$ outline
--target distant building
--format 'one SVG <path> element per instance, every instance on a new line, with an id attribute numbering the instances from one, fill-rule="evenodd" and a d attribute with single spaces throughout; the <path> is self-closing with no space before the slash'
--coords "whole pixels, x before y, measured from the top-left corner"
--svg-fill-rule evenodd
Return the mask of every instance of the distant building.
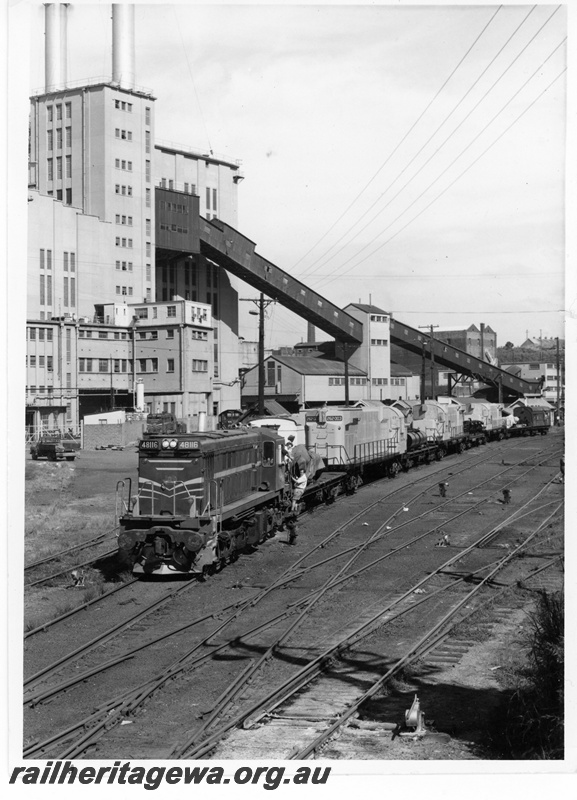
<path id="1" fill-rule="evenodd" d="M 560 361 L 558 372 L 556 361 L 542 361 L 536 360 L 522 362 L 502 363 L 501 367 L 511 373 L 524 380 L 542 380 L 542 396 L 548 401 L 555 404 L 557 403 L 557 384 L 559 380 L 559 391 L 560 399 L 564 398 L 565 391 L 564 364 Z"/>
<path id="2" fill-rule="evenodd" d="M 311 356 L 290 356 L 272 355 L 265 359 L 265 398 L 273 397 L 293 414 L 304 408 L 312 408 L 324 405 L 342 405 L 345 401 L 345 391 L 344 362 Z M 349 365 L 349 398 L 351 403 L 363 399 L 369 399 L 368 376 L 356 366 Z M 242 398 L 243 407 L 249 407 L 258 400 L 258 366 L 246 372 L 243 379 Z"/>

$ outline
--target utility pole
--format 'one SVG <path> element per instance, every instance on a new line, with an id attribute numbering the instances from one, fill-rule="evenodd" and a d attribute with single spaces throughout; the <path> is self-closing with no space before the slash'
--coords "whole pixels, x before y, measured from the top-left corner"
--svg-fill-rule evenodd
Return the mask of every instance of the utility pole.
<path id="1" fill-rule="evenodd" d="M 428 328 L 430 331 L 430 346 L 431 368 L 431 396 L 434 401 L 436 396 L 435 375 L 434 345 L 433 329 L 440 327 L 437 325 L 429 324 L 431 325 L 419 326 L 419 328 Z"/>
<path id="2" fill-rule="evenodd" d="M 557 416 L 557 425 L 560 425 L 560 388 L 561 384 L 560 379 L 560 352 L 559 337 L 556 337 L 556 390 L 557 400 L 556 404 Z"/>
<path id="3" fill-rule="evenodd" d="M 259 298 L 241 298 L 241 301 L 252 302 L 258 307 L 258 311 L 249 311 L 250 315 L 259 315 L 258 363 L 258 414 L 263 417 L 265 411 L 264 400 L 265 374 L 264 360 L 265 314 L 265 309 L 275 301 L 271 299 L 265 299 L 264 295 L 261 291 Z"/>
<path id="4" fill-rule="evenodd" d="M 349 375 L 348 364 L 347 343 L 343 341 L 344 370 L 345 396 L 345 407 L 349 407 L 350 403 L 349 392 Z"/>

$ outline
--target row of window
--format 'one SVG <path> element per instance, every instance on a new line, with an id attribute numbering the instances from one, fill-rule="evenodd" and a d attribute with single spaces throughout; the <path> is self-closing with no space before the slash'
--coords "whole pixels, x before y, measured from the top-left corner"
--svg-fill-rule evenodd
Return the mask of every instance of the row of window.
<path id="1" fill-rule="evenodd" d="M 109 333 L 114 333 L 112 338 L 117 340 L 120 339 L 126 340 L 128 336 L 127 332 L 112 332 L 100 330 L 98 333 L 98 339 L 109 339 Z M 85 330 L 81 329 L 79 332 L 79 338 L 93 338 L 93 334 L 96 331 L 89 330 Z"/>
<path id="2" fill-rule="evenodd" d="M 115 131 L 115 138 L 123 140 L 132 141 L 132 131 L 116 128 Z"/>
<path id="3" fill-rule="evenodd" d="M 54 106 L 50 104 L 47 108 L 47 119 L 49 123 L 53 122 L 54 116 Z M 65 105 L 65 117 L 70 120 L 71 117 L 71 103 L 66 101 Z M 62 104 L 56 104 L 56 120 L 62 120 Z"/>
<path id="4" fill-rule="evenodd" d="M 133 193 L 133 186 L 121 185 L 115 184 L 115 193 L 118 194 L 129 196 L 131 197 Z"/>
<path id="5" fill-rule="evenodd" d="M 53 329 L 40 327 L 39 328 L 33 327 L 28 327 L 28 339 L 31 341 L 53 341 Z"/>
<path id="6" fill-rule="evenodd" d="M 125 296 L 133 296 L 133 287 L 121 286 L 117 285 L 116 288 L 116 295 Z"/>
<path id="7" fill-rule="evenodd" d="M 329 379 L 329 386 L 345 386 L 345 381 L 344 377 L 334 377 Z M 348 379 L 350 385 L 356 385 L 363 386 L 367 384 L 367 378 L 360 378 L 352 377 Z"/>
<path id="8" fill-rule="evenodd" d="M 133 271 L 133 262 L 120 261 L 116 261 L 116 270 L 127 271 Z"/>
<path id="9" fill-rule="evenodd" d="M 115 243 L 117 247 L 132 248 L 133 246 L 133 239 L 129 238 L 125 238 L 117 237 L 115 239 Z"/>
<path id="10" fill-rule="evenodd" d="M 370 321 L 373 322 L 378 322 L 385 323 L 388 321 L 388 317 L 383 315 L 377 315 L 371 314 L 370 317 Z"/>
<path id="11" fill-rule="evenodd" d="M 52 294 L 52 275 L 39 275 L 40 286 L 39 299 L 40 305 L 53 305 Z M 63 303 L 64 307 L 75 307 L 76 303 L 75 278 L 71 277 L 63 277 Z"/>
<path id="12" fill-rule="evenodd" d="M 135 316 L 139 319 L 149 319 L 149 307 L 141 307 L 134 310 Z M 176 317 L 176 306 L 167 306 L 167 317 Z M 150 309 L 152 313 L 152 318 L 157 318 L 157 307 L 153 305 Z"/>
<path id="13" fill-rule="evenodd" d="M 72 205 L 72 188 L 66 188 L 64 195 L 62 189 L 56 190 L 56 200 L 63 201 L 65 205 Z M 46 192 L 48 196 L 53 197 L 54 195 L 53 189 Z"/>
<path id="14" fill-rule="evenodd" d="M 31 355 L 26 357 L 26 366 L 29 367 L 34 368 L 37 366 L 41 368 L 47 367 L 46 368 L 48 372 L 53 372 L 53 356 L 47 356 L 41 355 L 37 356 Z"/>
<path id="15" fill-rule="evenodd" d="M 128 171 L 132 171 L 133 167 L 133 162 L 131 161 L 123 160 L 119 159 L 115 159 L 115 168 L 124 170 Z"/>
<path id="16" fill-rule="evenodd" d="M 388 344 L 388 340 L 386 339 L 371 339 L 371 346 L 387 346 Z"/>
<path id="17" fill-rule="evenodd" d="M 159 203 L 160 210 L 164 210 L 171 211 L 178 213 L 187 214 L 189 210 L 188 205 L 174 202 L 161 200 Z M 185 186 L 189 186 L 186 183 Z"/>
<path id="18" fill-rule="evenodd" d="M 63 147 L 63 128 L 56 128 L 56 150 L 61 150 Z M 47 151 L 54 151 L 54 130 L 50 129 L 47 132 Z M 65 139 L 64 140 L 66 149 L 72 147 L 71 136 L 72 131 L 71 127 L 66 127 L 64 130 Z"/>
<path id="19" fill-rule="evenodd" d="M 106 359 L 78 358 L 78 368 L 79 372 L 93 372 L 108 373 L 112 371 L 116 373 L 132 371 L 132 362 L 128 359 Z"/>
<path id="20" fill-rule="evenodd" d="M 114 100 L 115 108 L 118 109 L 125 111 L 129 113 L 132 113 L 132 103 L 119 100 L 120 99 L 116 99 Z"/>
<path id="21" fill-rule="evenodd" d="M 56 180 L 63 180 L 63 160 L 61 156 L 56 157 Z M 54 180 L 54 158 L 47 158 L 47 179 L 49 182 Z M 71 155 L 65 155 L 65 170 L 64 177 L 68 178 L 72 178 Z"/>
<path id="22" fill-rule="evenodd" d="M 160 223 L 160 230 L 176 232 L 184 234 L 188 234 L 189 231 L 187 227 L 176 226 L 176 224 Z"/>

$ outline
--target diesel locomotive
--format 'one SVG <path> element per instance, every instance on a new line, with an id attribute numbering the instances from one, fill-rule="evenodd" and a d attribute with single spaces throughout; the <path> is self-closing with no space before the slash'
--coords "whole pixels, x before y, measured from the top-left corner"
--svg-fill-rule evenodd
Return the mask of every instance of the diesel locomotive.
<path id="1" fill-rule="evenodd" d="M 133 572 L 139 574 L 211 573 L 237 557 L 239 553 L 261 543 L 283 523 L 290 505 L 290 486 L 286 483 L 283 437 L 269 430 L 238 429 L 233 431 L 201 432 L 186 434 L 145 434 L 138 446 L 138 490 L 133 496 L 130 478 L 119 483 L 117 503 L 120 507 L 118 546 L 134 563 Z"/>

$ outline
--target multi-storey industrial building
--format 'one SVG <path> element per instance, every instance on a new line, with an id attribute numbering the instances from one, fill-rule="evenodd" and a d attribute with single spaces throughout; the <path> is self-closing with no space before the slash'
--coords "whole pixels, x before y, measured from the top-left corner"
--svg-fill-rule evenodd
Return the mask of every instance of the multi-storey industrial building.
<path id="1" fill-rule="evenodd" d="M 143 382 L 147 409 L 169 409 L 185 419 L 203 412 L 209 415 L 240 406 L 238 379 L 238 296 L 227 274 L 202 257 L 193 243 L 199 213 L 237 225 L 238 183 L 242 179 L 239 162 L 154 140 L 154 94 L 135 84 L 133 5 L 113 5 L 112 77 L 71 85 L 66 78 L 66 4 L 47 4 L 46 9 L 46 86 L 31 97 L 29 136 L 29 220 L 27 294 L 27 426 L 32 427 L 75 427 L 83 414 L 117 405 L 132 406 L 137 382 Z"/>

